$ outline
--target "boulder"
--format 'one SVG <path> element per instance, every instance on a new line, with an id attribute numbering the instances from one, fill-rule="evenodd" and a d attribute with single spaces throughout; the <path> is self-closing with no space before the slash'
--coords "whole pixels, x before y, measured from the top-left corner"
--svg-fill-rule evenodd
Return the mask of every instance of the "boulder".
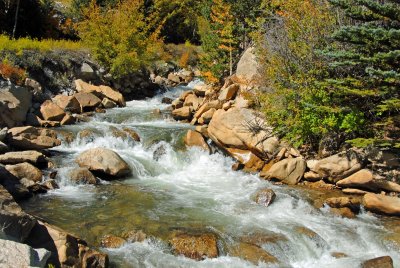
<path id="1" fill-rule="evenodd" d="M 215 258 L 219 255 L 217 243 L 217 239 L 215 235 L 211 233 L 197 234 L 174 233 L 172 237 L 169 242 L 173 250 L 176 255 L 184 255 L 185 257 L 197 260 L 201 260 L 207 258 Z"/>
<path id="2" fill-rule="evenodd" d="M 255 245 L 241 242 L 229 249 L 229 254 L 236 257 L 246 260 L 252 263 L 257 266 L 258 266 L 260 262 L 267 263 L 278 263 L 278 259 L 260 247 Z"/>
<path id="3" fill-rule="evenodd" d="M 257 191 L 254 197 L 254 200 L 257 204 L 262 205 L 267 207 L 268 206 L 275 200 L 276 196 L 275 192 L 271 189 L 267 188 L 265 188 Z"/>
<path id="4" fill-rule="evenodd" d="M 346 207 L 351 209 L 354 210 L 358 210 L 362 202 L 361 198 L 355 197 L 333 197 L 325 200 L 325 203 L 331 207 L 332 208 L 342 208 Z"/>
<path id="5" fill-rule="evenodd" d="M 87 150 L 80 154 L 76 160 L 80 167 L 88 168 L 91 171 L 107 179 L 111 179 L 114 177 L 122 177 L 130 174 L 131 171 L 129 165 L 115 152 L 111 150 L 102 148 L 96 148 Z"/>
<path id="6" fill-rule="evenodd" d="M 71 234 L 61 229 L 46 223 L 38 221 L 32 230 L 30 235 L 26 241 L 27 244 L 34 248 L 44 248 L 52 253 L 51 257 L 49 258 L 48 263 L 56 267 L 95 267 L 99 268 L 108 267 L 108 258 L 106 254 L 103 254 L 93 250 L 88 247 L 86 242 Z"/>
<path id="7" fill-rule="evenodd" d="M 26 120 L 26 116 L 28 112 L 32 105 L 32 94 L 27 88 L 15 86 L 9 86 L 11 87 L 1 88 L 0 93 L 0 126 L 2 127 L 6 126 L 9 127 L 13 127 L 21 125 Z"/>
<path id="8" fill-rule="evenodd" d="M 113 101 L 107 98 L 104 98 L 102 101 L 102 106 L 107 109 L 113 108 L 117 106 L 117 104 Z"/>
<path id="9" fill-rule="evenodd" d="M 60 124 L 61 126 L 73 124 L 75 123 L 75 118 L 68 113 L 66 113 L 66 114 L 62 120 L 61 120 Z"/>
<path id="10" fill-rule="evenodd" d="M 83 111 L 93 110 L 101 104 L 101 100 L 95 95 L 91 93 L 81 92 L 80 93 L 76 93 L 74 96 L 78 101 L 80 105 L 80 109 L 83 113 Z"/>
<path id="11" fill-rule="evenodd" d="M 123 128 L 123 131 L 127 133 L 134 141 L 139 142 L 141 141 L 140 137 L 137 132 L 129 128 Z"/>
<path id="12" fill-rule="evenodd" d="M 189 129 L 184 139 L 184 144 L 185 142 L 186 146 L 192 147 L 191 146 L 199 147 L 206 151 L 210 153 L 211 151 L 211 150 L 208 144 L 205 140 L 201 133 Z"/>
<path id="13" fill-rule="evenodd" d="M 178 109 L 183 107 L 183 101 L 182 101 L 179 99 L 175 99 L 171 104 L 172 109 Z"/>
<path id="14" fill-rule="evenodd" d="M 169 73 L 168 76 L 168 80 L 174 83 L 178 84 L 182 82 L 180 76 L 174 73 Z"/>
<path id="15" fill-rule="evenodd" d="M 122 107 L 126 106 L 125 100 L 122 94 L 116 90 L 115 90 L 110 87 L 102 85 L 98 86 L 95 86 L 87 83 L 79 79 L 75 81 L 75 85 L 78 92 L 87 93 L 92 93 L 101 98 L 107 98 L 113 101 Z"/>
<path id="16" fill-rule="evenodd" d="M 263 160 L 250 151 L 233 148 L 225 148 L 226 151 L 234 158 L 240 162 L 243 166 L 244 171 L 249 172 L 258 172 L 263 168 L 264 164 L 265 164 Z"/>
<path id="17" fill-rule="evenodd" d="M 42 172 L 37 168 L 31 164 L 26 162 L 25 163 L 21 163 L 13 165 L 6 165 L 5 167 L 9 172 L 20 180 L 20 181 L 25 180 L 30 181 L 32 184 L 37 183 L 42 181 Z"/>
<path id="18" fill-rule="evenodd" d="M 193 116 L 196 121 L 205 113 L 211 109 L 215 109 L 217 110 L 222 108 L 222 103 L 218 100 L 214 100 L 212 101 L 206 102 L 200 106 L 200 107 Z"/>
<path id="19" fill-rule="evenodd" d="M 53 131 L 40 129 L 30 126 L 25 127 L 18 127 L 8 130 L 8 138 L 9 144 L 17 148 L 24 150 L 39 150 L 48 149 L 60 145 L 61 141 L 57 139 L 57 134 Z"/>
<path id="20" fill-rule="evenodd" d="M 335 183 L 340 180 L 347 177 L 361 169 L 363 165 L 357 154 L 353 152 L 349 151 L 349 152 L 340 153 L 323 159 L 313 164 L 314 166 L 309 168 L 314 172 L 320 175 L 321 178 L 325 178 L 330 181 Z"/>
<path id="21" fill-rule="evenodd" d="M 46 156 L 39 152 L 35 151 L 21 151 L 17 152 L 10 152 L 0 155 L 0 163 L 3 164 L 16 164 L 26 162 L 30 163 L 36 166 L 43 166 L 47 165 L 48 160 L 47 160 Z"/>
<path id="22" fill-rule="evenodd" d="M 240 86 L 236 84 L 233 84 L 227 87 L 228 88 L 223 88 L 220 94 L 219 95 L 218 99 L 221 101 L 225 102 L 231 100 L 233 100 L 236 96 L 236 95 L 240 88 Z"/>
<path id="23" fill-rule="evenodd" d="M 172 115 L 175 120 L 189 120 L 192 116 L 192 108 L 187 106 L 180 108 L 172 111 Z"/>
<path id="24" fill-rule="evenodd" d="M 95 176 L 91 173 L 89 169 L 85 168 L 76 168 L 72 170 L 69 175 L 71 180 L 76 183 L 81 184 L 92 184 L 94 185 L 98 183 L 98 181 Z"/>
<path id="25" fill-rule="evenodd" d="M 199 123 L 204 124 L 208 124 L 211 120 L 213 116 L 216 111 L 216 109 L 215 108 L 211 108 L 211 109 L 204 113 L 203 113 L 199 119 Z"/>
<path id="26" fill-rule="evenodd" d="M 124 245 L 127 241 L 124 239 L 120 237 L 109 235 L 107 235 L 103 237 L 100 244 L 101 244 L 102 247 L 109 248 L 118 248 Z"/>
<path id="27" fill-rule="evenodd" d="M 81 67 L 80 70 L 80 74 L 79 72 L 80 77 L 84 78 L 85 79 L 94 79 L 96 78 L 96 74 L 92 67 L 88 64 L 84 62 Z"/>
<path id="28" fill-rule="evenodd" d="M 368 193 L 364 195 L 363 200 L 363 204 L 366 209 L 373 212 L 380 214 L 385 214 L 389 215 L 400 216 L 400 198 L 396 197 L 387 196 L 370 193 Z"/>
<path id="29" fill-rule="evenodd" d="M 241 83 L 246 84 L 259 84 L 261 76 L 260 69 L 260 65 L 258 61 L 256 56 L 256 52 L 254 47 L 249 47 L 244 53 L 240 59 L 237 65 L 236 75 L 237 79 L 239 79 Z"/>
<path id="30" fill-rule="evenodd" d="M 194 94 L 189 94 L 184 101 L 184 106 L 189 106 L 193 108 L 193 110 L 197 110 L 199 107 L 202 101 L 202 99 L 198 97 Z"/>
<path id="31" fill-rule="evenodd" d="M 30 233 L 36 222 L 36 220 L 31 216 L 22 211 L 21 207 L 17 204 L 12 196 L 6 189 L 6 188 L 0 185 L 0 220 L 1 232 L 4 236 L 7 239 L 19 242 L 24 242 Z"/>
<path id="32" fill-rule="evenodd" d="M 304 159 L 300 158 L 289 158 L 278 162 L 271 167 L 269 171 L 265 172 L 264 171 L 260 173 L 260 176 L 268 180 L 274 179 L 282 182 L 286 184 L 293 185 L 297 184 L 303 176 L 306 168 L 306 163 Z"/>
<path id="33" fill-rule="evenodd" d="M 382 190 L 392 192 L 400 192 L 400 185 L 396 183 L 382 179 L 375 179 L 373 173 L 366 169 L 364 169 L 359 171 L 344 179 L 337 182 L 337 186 L 344 188 L 355 188 L 374 192 L 378 192 Z"/>
<path id="34" fill-rule="evenodd" d="M 206 91 L 210 89 L 210 86 L 203 83 L 199 83 L 201 84 L 197 84 L 193 87 L 193 91 L 196 96 L 200 97 L 204 97 L 206 92 Z"/>
<path id="35" fill-rule="evenodd" d="M 361 268 L 393 268 L 393 261 L 391 257 L 389 256 L 382 256 L 384 257 L 380 257 L 372 259 L 365 261 L 361 264 Z"/>
<path id="36" fill-rule="evenodd" d="M 77 113 L 82 113 L 80 104 L 77 99 L 74 96 L 58 95 L 52 99 L 53 102 L 66 112 Z"/>
<path id="37" fill-rule="evenodd" d="M 44 120 L 53 121 L 60 121 L 64 118 L 65 114 L 64 110 L 50 100 L 46 100 L 42 105 L 41 104 L 40 111 Z"/>
<path id="38" fill-rule="evenodd" d="M 209 136 L 215 143 L 225 147 L 249 150 L 262 158 L 266 156 L 269 158 L 273 156 L 279 148 L 279 140 L 271 135 L 270 129 L 266 124 L 264 120 L 253 111 L 249 109 L 241 108 L 233 108 L 227 111 L 220 109 L 215 112 L 210 123 L 209 122 L 208 131 Z"/>
<path id="39" fill-rule="evenodd" d="M 50 256 L 51 252 L 44 249 L 35 249 L 27 245 L 19 243 L 12 241 L 0 239 L 0 246 L 1 250 L 0 257 L 0 262 L 1 266 L 5 268 L 12 267 L 46 267 L 46 263 Z"/>

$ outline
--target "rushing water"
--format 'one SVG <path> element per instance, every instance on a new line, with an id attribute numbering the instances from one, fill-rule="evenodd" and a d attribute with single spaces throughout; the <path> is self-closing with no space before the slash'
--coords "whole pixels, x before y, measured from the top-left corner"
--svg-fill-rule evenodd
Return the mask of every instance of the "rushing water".
<path id="1" fill-rule="evenodd" d="M 160 103 L 163 96 L 176 97 L 186 88 L 177 88 L 149 100 L 128 102 L 127 107 L 108 110 L 106 114 L 98 114 L 89 122 L 61 128 L 74 133 L 87 129 L 93 130 L 93 136 L 74 140 L 71 144 L 66 143 L 54 149 L 54 160 L 58 167 L 57 179 L 61 187 L 24 204 L 27 211 L 81 237 L 91 244 L 98 246 L 102 237 L 108 234 L 119 235 L 134 230 L 143 230 L 150 238 L 142 242 L 128 243 L 118 249 L 100 249 L 108 253 L 113 264 L 117 267 L 254 267 L 255 264 L 231 255 L 229 248 L 241 239 L 255 234 L 266 235 L 275 235 L 282 238 L 265 243 L 262 247 L 279 260 L 279 264 L 257 263 L 261 267 L 358 267 L 363 260 L 390 254 L 396 265 L 400 267 L 400 255 L 398 246 L 385 239 L 392 234 L 382 226 L 380 220 L 364 212 L 355 219 L 347 219 L 331 215 L 328 208 L 316 209 L 307 202 L 303 191 L 283 186 L 275 186 L 253 175 L 231 170 L 232 160 L 218 153 L 212 155 L 197 149 L 186 149 L 182 141 L 184 134 L 192 126 L 175 122 L 170 117 L 166 105 Z M 77 166 L 73 161 L 81 151 L 97 147 L 109 148 L 119 153 L 129 164 L 134 171 L 132 177 L 123 180 L 104 182 L 99 186 L 75 185 L 68 180 L 68 173 Z M 214 233 L 218 235 L 221 256 L 215 259 L 207 259 L 199 262 L 172 254 L 166 241 L 172 230 L 181 228 Z M 251 199 L 254 192 L 264 187 L 272 188 L 278 194 L 275 201 L 269 208 L 256 205 Z M 143 140 L 139 143 L 132 140 L 113 137 L 110 127 L 126 127 L 137 131 Z M 336 258 L 331 255 L 335 252 L 345 253 L 348 257 Z M 301 230 L 305 227 L 317 234 L 311 236 Z M 161 113 L 155 113 L 153 109 L 161 109 Z"/>

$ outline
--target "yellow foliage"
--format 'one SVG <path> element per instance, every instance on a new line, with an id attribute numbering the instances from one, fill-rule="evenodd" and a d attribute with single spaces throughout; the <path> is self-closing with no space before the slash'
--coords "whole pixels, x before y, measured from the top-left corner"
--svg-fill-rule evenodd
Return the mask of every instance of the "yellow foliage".
<path id="1" fill-rule="evenodd" d="M 5 35 L 0 35 L 0 51 L 5 50 L 14 51 L 20 54 L 24 50 L 32 50 L 47 51 L 56 49 L 67 50 L 74 50 L 83 49 L 83 46 L 81 42 L 72 41 L 68 40 L 60 40 L 46 39 L 40 40 L 28 38 L 12 39 Z"/>

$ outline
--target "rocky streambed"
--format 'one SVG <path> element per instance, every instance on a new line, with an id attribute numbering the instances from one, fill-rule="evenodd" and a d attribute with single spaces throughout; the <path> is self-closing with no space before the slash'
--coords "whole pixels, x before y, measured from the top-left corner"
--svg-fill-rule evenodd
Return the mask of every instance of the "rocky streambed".
<path id="1" fill-rule="evenodd" d="M 13 147 L 21 151 L 0 154 L 2 176 L 1 217 L 5 238 L 24 243 L 5 242 L 11 253 L 10 264 L 16 257 L 17 247 L 25 247 L 26 256 L 33 256 L 37 262 L 30 264 L 43 267 L 46 261 L 62 267 L 105 267 L 109 265 L 117 267 L 255 267 L 395 267 L 400 264 L 398 221 L 396 217 L 379 216 L 364 209 L 388 215 L 398 215 L 398 184 L 381 178 L 367 163 L 365 153 L 351 150 L 309 161 L 298 151 L 274 137 L 262 117 L 250 109 L 241 94 L 247 89 L 236 79 L 228 81 L 222 89 L 215 89 L 203 84 L 193 83 L 186 87 L 178 87 L 150 99 L 125 103 L 121 97 L 109 88 L 94 87 L 77 80 L 77 94 L 66 97 L 56 97 L 37 108 L 41 115 L 36 117 L 37 126 L 10 128 L 3 136 L 6 151 Z M 65 123 L 67 115 L 73 117 L 74 124 Z M 40 126 L 63 126 L 50 129 L 41 129 Z M 176 122 L 173 118 L 187 122 Z"/>

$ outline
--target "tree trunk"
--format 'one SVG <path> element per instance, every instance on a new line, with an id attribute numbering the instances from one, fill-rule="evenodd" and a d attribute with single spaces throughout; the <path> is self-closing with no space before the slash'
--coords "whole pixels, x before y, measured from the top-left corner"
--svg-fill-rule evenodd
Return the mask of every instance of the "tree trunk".
<path id="1" fill-rule="evenodd" d="M 12 33 L 12 37 L 14 40 L 15 36 L 16 29 L 17 27 L 18 17 L 20 2 L 20 0 L 17 0 L 17 5 L 15 15 L 15 20 L 13 29 Z"/>

